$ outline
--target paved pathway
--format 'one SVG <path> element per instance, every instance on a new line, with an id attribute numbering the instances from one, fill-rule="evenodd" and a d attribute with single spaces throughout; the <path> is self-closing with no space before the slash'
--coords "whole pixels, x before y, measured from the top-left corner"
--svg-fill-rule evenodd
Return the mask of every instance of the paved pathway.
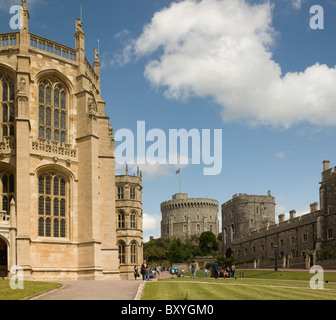
<path id="1" fill-rule="evenodd" d="M 133 300 L 140 297 L 141 291 L 144 287 L 145 281 L 139 280 L 121 280 L 99 281 L 75 281 L 59 282 L 64 286 L 33 298 L 30 300 Z M 160 278 L 168 278 L 172 276 L 167 272 L 163 272 Z M 156 281 L 155 279 L 150 281 Z"/>
<path id="2" fill-rule="evenodd" d="M 64 286 L 58 289 L 53 290 L 45 294 L 33 298 L 33 300 L 134 300 L 138 291 L 139 285 L 144 282 L 140 280 L 135 281 L 129 280 L 113 280 L 109 281 L 83 281 L 59 282 Z"/>

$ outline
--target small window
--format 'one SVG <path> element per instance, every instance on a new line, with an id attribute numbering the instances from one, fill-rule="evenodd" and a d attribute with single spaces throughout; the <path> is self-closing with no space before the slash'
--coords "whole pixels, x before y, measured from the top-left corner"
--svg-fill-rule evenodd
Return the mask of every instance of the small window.
<path id="1" fill-rule="evenodd" d="M 333 239 L 333 230 L 332 229 L 328 229 L 327 231 L 327 235 L 328 239 Z"/>
<path id="2" fill-rule="evenodd" d="M 124 199 L 124 188 L 122 187 L 118 187 L 118 193 L 117 197 L 118 195 L 118 200 L 120 200 Z"/>
<path id="3" fill-rule="evenodd" d="M 131 200 L 135 200 L 136 199 L 135 194 L 135 189 L 136 188 L 132 187 L 130 189 L 130 198 Z"/>
<path id="4" fill-rule="evenodd" d="M 303 234 L 302 237 L 303 242 L 307 242 L 308 240 L 308 234 Z"/>

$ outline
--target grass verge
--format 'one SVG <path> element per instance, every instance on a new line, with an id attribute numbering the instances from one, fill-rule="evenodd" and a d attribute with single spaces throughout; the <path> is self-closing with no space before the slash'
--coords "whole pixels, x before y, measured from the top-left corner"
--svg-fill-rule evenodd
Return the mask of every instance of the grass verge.
<path id="1" fill-rule="evenodd" d="M 28 281 L 24 281 L 24 289 L 17 289 L 15 290 L 11 289 L 9 280 L 0 280 L 0 300 L 21 300 L 34 295 L 42 293 L 47 290 L 49 290 L 57 287 L 61 285 L 59 283 L 39 282 Z"/>

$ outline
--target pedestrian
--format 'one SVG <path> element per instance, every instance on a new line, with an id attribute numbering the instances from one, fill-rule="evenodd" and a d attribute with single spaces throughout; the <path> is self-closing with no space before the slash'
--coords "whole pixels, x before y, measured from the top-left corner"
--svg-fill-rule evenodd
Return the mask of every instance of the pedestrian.
<path id="1" fill-rule="evenodd" d="M 137 266 L 134 266 L 134 277 L 136 281 L 138 276 L 139 277 L 140 277 Z"/>
<path id="2" fill-rule="evenodd" d="M 146 266 L 147 280 L 148 281 L 149 281 L 150 267 L 148 263 Z"/>
<path id="3" fill-rule="evenodd" d="M 234 264 L 231 268 L 231 273 L 233 279 L 234 277 L 235 271 L 235 267 Z"/>
<path id="4" fill-rule="evenodd" d="M 143 264 L 141 266 L 141 273 L 143 281 L 147 280 L 146 279 L 146 265 L 144 261 Z"/>
<path id="5" fill-rule="evenodd" d="M 196 275 L 196 268 L 195 261 L 192 261 L 191 274 L 191 279 L 195 279 Z"/>
<path id="6" fill-rule="evenodd" d="M 207 278 L 208 272 L 207 268 L 206 267 L 204 271 L 205 275 L 205 278 Z"/>
<path id="7" fill-rule="evenodd" d="M 182 269 L 181 271 L 182 273 L 183 278 L 184 276 L 184 269 Z"/>

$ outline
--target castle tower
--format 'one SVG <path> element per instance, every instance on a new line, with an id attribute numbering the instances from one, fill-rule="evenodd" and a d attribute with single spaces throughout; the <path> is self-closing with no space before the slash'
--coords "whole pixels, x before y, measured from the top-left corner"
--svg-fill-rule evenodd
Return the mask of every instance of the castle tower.
<path id="1" fill-rule="evenodd" d="M 218 212 L 218 201 L 212 199 L 200 198 L 188 198 L 188 194 L 179 193 L 172 196 L 172 200 L 166 201 L 161 204 L 162 221 L 161 222 L 161 238 L 172 238 L 177 237 L 184 241 L 185 241 L 193 235 L 199 236 L 206 231 L 212 231 L 217 236 L 219 231 Z"/>
<path id="2" fill-rule="evenodd" d="M 275 224 L 275 199 L 269 190 L 267 196 L 259 195 L 250 195 L 244 194 L 234 195 L 232 199 L 222 205 L 222 231 L 224 255 L 231 246 L 235 239 L 262 228 Z"/>
<path id="3" fill-rule="evenodd" d="M 142 198 L 142 172 L 137 169 L 137 175 L 129 175 L 128 166 L 126 166 L 126 175 L 117 175 L 115 184 L 116 202 L 117 228 L 117 243 L 119 252 L 120 274 L 122 279 L 134 279 L 134 266 L 139 266 L 143 261 L 143 221 Z"/>

